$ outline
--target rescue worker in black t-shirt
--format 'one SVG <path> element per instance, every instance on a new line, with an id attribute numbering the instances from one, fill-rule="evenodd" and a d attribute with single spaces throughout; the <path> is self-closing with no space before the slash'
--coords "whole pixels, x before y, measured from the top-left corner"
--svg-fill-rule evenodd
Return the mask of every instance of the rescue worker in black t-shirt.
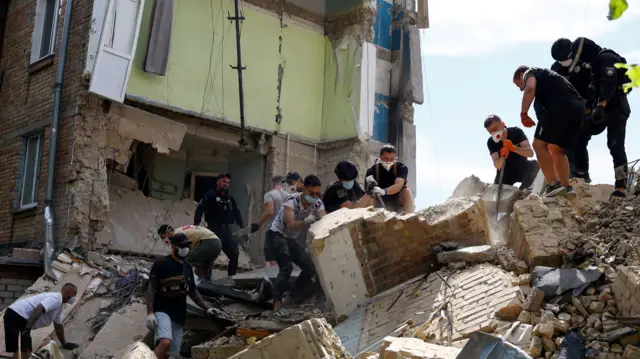
<path id="1" fill-rule="evenodd" d="M 327 213 L 334 212 L 341 208 L 363 208 L 374 205 L 373 198 L 365 192 L 356 180 L 358 176 L 358 172 L 355 164 L 347 160 L 345 160 L 338 163 L 334 171 L 338 180 L 327 187 L 322 199 Z"/>
<path id="2" fill-rule="evenodd" d="M 244 228 L 244 223 L 240 212 L 236 202 L 229 192 L 230 174 L 226 173 L 218 176 L 216 188 L 206 192 L 199 202 L 195 212 L 194 221 L 194 225 L 199 225 L 204 214 L 207 227 L 219 237 L 222 243 L 222 250 L 229 259 L 228 270 L 228 275 L 232 276 L 236 274 L 238 265 L 239 255 L 239 250 L 238 243 L 234 240 L 231 229 L 231 225 L 236 224 L 241 228 Z M 211 280 L 207 276 L 205 280 Z"/>
<path id="3" fill-rule="evenodd" d="M 193 272 L 190 265 L 185 261 L 191 242 L 184 233 L 178 233 L 169 238 L 172 249 L 171 254 L 156 261 L 151 267 L 146 295 L 147 317 L 147 328 L 155 332 L 154 336 L 155 354 L 159 359 L 166 359 L 169 355 L 175 357 L 179 356 L 184 326 L 186 318 L 187 302 L 187 295 L 202 309 L 209 315 L 224 314 L 221 310 L 209 307 L 202 298 L 196 288 Z"/>
<path id="4" fill-rule="evenodd" d="M 520 189 L 524 189 L 528 188 L 532 185 L 539 170 L 538 163 L 534 160 L 530 161 L 526 158 L 532 158 L 534 153 L 524 132 L 519 127 L 507 127 L 498 115 L 489 115 L 484 122 L 484 126 L 491 136 L 487 141 L 487 145 L 494 165 L 497 171 L 494 183 L 498 185 L 501 169 L 504 161 L 506 161 L 502 184 L 513 185 L 518 182 L 521 183 Z"/>
<path id="5" fill-rule="evenodd" d="M 623 90 L 623 85 L 630 82 L 624 69 L 616 69 L 615 63 L 626 63 L 626 59 L 612 50 L 601 47 L 591 40 L 584 38 L 578 38 L 568 46 L 568 39 L 560 40 L 563 45 L 562 51 L 557 54 L 557 58 L 564 58 L 568 61 L 576 61 L 576 66 L 582 65 L 591 68 L 593 86 L 595 87 L 595 100 L 592 106 L 592 113 L 586 118 L 581 133 L 577 140 L 574 158 L 574 164 L 575 170 L 578 174 L 588 178 L 589 162 L 587 146 L 592 136 L 602 133 L 607 128 L 607 145 L 613 160 L 615 179 L 613 197 L 625 197 L 627 170 L 628 161 L 625 148 L 626 124 L 631 112 L 627 97 Z"/>
<path id="6" fill-rule="evenodd" d="M 390 144 L 386 144 L 380 150 L 379 161 L 367 170 L 365 182 L 367 188 L 372 187 L 369 195 L 381 197 L 387 209 L 393 211 L 399 211 L 403 208 L 405 213 L 410 213 L 414 212 L 414 205 L 412 193 L 407 186 L 408 171 L 408 167 L 397 160 L 397 152 L 394 146 Z M 379 208 L 381 205 L 378 200 L 375 200 Z"/>
<path id="7" fill-rule="evenodd" d="M 533 146 L 547 185 L 544 195 L 549 197 L 557 195 L 563 195 L 570 199 L 576 198 L 576 194 L 569 182 L 569 164 L 565 151 L 573 147 L 584 116 L 585 108 L 583 101 L 576 89 L 570 84 L 568 80 L 555 72 L 545 69 L 521 66 L 514 72 L 513 83 L 524 92 L 521 109 L 521 120 L 524 126 L 529 128 L 534 126 L 535 122 L 529 117 L 528 112 L 535 99 L 534 107 L 538 121 L 534 137 Z"/>

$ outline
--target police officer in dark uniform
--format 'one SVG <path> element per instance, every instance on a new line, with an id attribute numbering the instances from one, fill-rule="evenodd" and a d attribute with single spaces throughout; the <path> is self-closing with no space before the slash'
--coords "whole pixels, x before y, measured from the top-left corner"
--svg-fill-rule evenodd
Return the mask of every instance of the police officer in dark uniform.
<path id="1" fill-rule="evenodd" d="M 588 173 L 588 154 L 586 147 L 592 135 L 597 135 L 607 129 L 607 145 L 613 159 L 615 178 L 615 189 L 611 197 L 625 197 L 626 180 L 628 169 L 627 165 L 628 161 L 625 148 L 626 124 L 631 112 L 627 97 L 623 90 L 623 85 L 630 82 L 624 69 L 616 69 L 615 63 L 626 63 L 626 59 L 612 50 L 601 47 L 591 40 L 584 38 L 577 38 L 571 45 L 570 53 L 564 56 L 558 56 L 575 61 L 579 61 L 575 64 L 588 64 L 592 72 L 592 81 L 595 88 L 595 102 L 592 106 L 593 110 L 586 120 L 583 127 L 585 136 L 582 142 L 577 144 L 574 160 L 577 172 Z M 568 52 L 565 43 L 564 53 Z"/>
<path id="2" fill-rule="evenodd" d="M 370 206 L 374 204 L 372 197 L 365 192 L 356 180 L 358 176 L 358 171 L 356 166 L 352 161 L 345 160 L 338 163 L 334 171 L 338 179 L 327 187 L 322 199 L 327 213 L 334 212 L 341 208 L 362 208 Z"/>
<path id="3" fill-rule="evenodd" d="M 196 209 L 194 219 L 194 225 L 200 224 L 203 213 L 209 229 L 215 233 L 220 239 L 222 243 L 222 250 L 229 259 L 228 270 L 228 275 L 232 276 L 236 274 L 238 265 L 239 253 L 238 245 L 233 238 L 230 226 L 234 223 L 244 229 L 244 223 L 238 207 L 233 197 L 229 194 L 230 174 L 220 174 L 217 179 L 216 188 L 208 191 L 201 199 Z M 209 272 L 204 280 L 211 280 L 211 273 Z"/>

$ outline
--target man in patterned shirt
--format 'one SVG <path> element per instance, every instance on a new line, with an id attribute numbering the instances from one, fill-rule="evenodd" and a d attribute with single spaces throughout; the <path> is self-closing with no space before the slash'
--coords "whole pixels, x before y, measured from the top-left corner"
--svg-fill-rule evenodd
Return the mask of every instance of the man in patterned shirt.
<path id="1" fill-rule="evenodd" d="M 301 296 L 301 292 L 314 275 L 314 269 L 310 257 L 302 245 L 296 240 L 301 230 L 306 229 L 327 213 L 321 198 L 321 182 L 317 176 L 309 175 L 304 179 L 302 192 L 293 194 L 287 197 L 282 204 L 276 217 L 266 235 L 267 245 L 271 250 L 279 267 L 279 270 L 274 289 L 274 309 L 277 310 L 281 307 L 283 294 L 287 287 L 293 268 L 293 263 L 300 267 L 301 272 L 291 291 L 291 295 L 295 300 L 304 298 L 296 298 L 296 295 Z"/>

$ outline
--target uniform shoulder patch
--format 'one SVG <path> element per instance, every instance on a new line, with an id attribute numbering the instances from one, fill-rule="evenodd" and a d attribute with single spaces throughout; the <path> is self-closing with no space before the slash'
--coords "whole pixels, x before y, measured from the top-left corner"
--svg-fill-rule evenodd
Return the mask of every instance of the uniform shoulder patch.
<path id="1" fill-rule="evenodd" d="M 615 68 L 613 67 L 606 67 L 605 70 L 605 74 L 608 76 L 613 76 L 615 73 Z"/>
<path id="2" fill-rule="evenodd" d="M 339 198 L 343 198 L 347 196 L 347 193 L 345 189 L 338 189 L 337 191 L 337 195 Z"/>

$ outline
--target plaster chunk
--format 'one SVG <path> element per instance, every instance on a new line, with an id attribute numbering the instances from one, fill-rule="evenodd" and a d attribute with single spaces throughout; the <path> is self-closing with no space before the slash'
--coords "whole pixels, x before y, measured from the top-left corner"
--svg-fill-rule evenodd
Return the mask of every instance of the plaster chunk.
<path id="1" fill-rule="evenodd" d="M 379 356 L 380 359 L 455 359 L 461 351 L 461 349 L 450 347 L 446 347 L 428 343 L 416 338 L 400 338 L 388 337 L 384 339 Z"/>

